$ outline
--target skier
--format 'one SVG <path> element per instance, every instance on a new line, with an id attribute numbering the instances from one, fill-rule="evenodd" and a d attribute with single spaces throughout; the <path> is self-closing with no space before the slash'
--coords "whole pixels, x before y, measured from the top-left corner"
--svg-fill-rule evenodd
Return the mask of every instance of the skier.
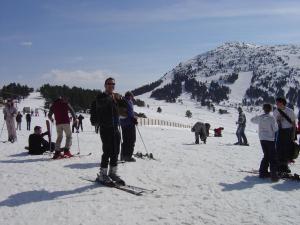
<path id="1" fill-rule="evenodd" d="M 22 115 L 20 111 L 19 111 L 16 117 L 17 127 L 16 129 L 19 130 L 17 129 L 21 130 Z"/>
<path id="2" fill-rule="evenodd" d="M 278 155 L 279 163 L 279 170 L 278 168 L 279 173 L 290 173 L 291 171 L 288 166 L 288 163 L 291 159 L 292 161 L 291 157 L 293 153 L 294 147 L 294 140 L 296 136 L 295 134 L 296 130 L 296 122 L 295 124 L 296 117 L 293 110 L 287 107 L 286 106 L 286 99 L 281 97 L 280 97 L 276 99 L 276 104 L 277 108 L 278 109 L 274 110 L 274 116 L 277 121 L 279 129 L 276 142 L 276 146 Z"/>
<path id="3" fill-rule="evenodd" d="M 43 138 L 45 135 L 49 135 L 49 131 L 42 133 L 42 128 L 39 126 L 35 126 L 34 129 L 34 133 L 29 135 L 29 154 L 35 155 L 39 155 L 42 154 L 48 150 L 53 151 L 55 147 L 55 143 L 53 142 L 51 142 L 51 147 L 50 149 L 49 142 L 47 141 Z"/>
<path id="4" fill-rule="evenodd" d="M 238 125 L 236 133 L 238 140 L 239 141 L 234 144 L 236 145 L 244 145 L 249 146 L 245 133 L 246 121 L 246 117 L 241 107 L 238 107 L 239 117 L 238 116 L 238 121 L 235 123 Z"/>
<path id="5" fill-rule="evenodd" d="M 15 108 L 12 100 L 8 99 L 4 109 L 3 108 L 4 119 L 6 122 L 8 134 L 8 141 L 12 142 L 11 143 L 15 142 L 17 138 L 16 134 L 15 121 L 15 117 L 17 113 L 17 109 Z"/>
<path id="6" fill-rule="evenodd" d="M 80 127 L 82 132 L 83 132 L 83 121 L 84 117 L 80 114 L 78 117 L 78 131 Z"/>
<path id="7" fill-rule="evenodd" d="M 136 130 L 135 125 L 137 125 L 137 118 L 134 114 L 133 103 L 134 95 L 130 92 L 126 92 L 125 95 L 125 99 L 127 103 L 128 107 L 127 108 L 127 117 L 125 118 L 120 119 L 121 126 L 122 130 L 122 138 L 123 142 L 121 148 L 121 160 L 127 161 L 130 162 L 135 162 L 136 160 L 132 157 L 136 140 Z"/>
<path id="8" fill-rule="evenodd" d="M 48 110 L 44 109 L 44 114 L 46 118 L 47 116 L 47 111 Z"/>
<path id="9" fill-rule="evenodd" d="M 100 135 L 102 142 L 102 146 L 103 152 L 100 167 L 100 171 L 97 175 L 97 180 L 104 185 L 110 186 L 114 186 L 116 182 L 116 184 L 121 185 L 125 185 L 125 182 L 120 177 L 117 172 L 118 167 L 117 166 L 118 156 L 120 148 L 120 133 L 118 128 L 119 124 L 119 116 L 127 111 L 127 105 L 125 100 L 118 94 L 114 93 L 115 85 L 115 78 L 107 78 L 105 81 L 105 91 L 97 96 L 96 102 L 97 110 L 97 116 L 99 119 L 98 123 L 100 127 Z M 108 164 L 110 165 L 109 170 L 108 169 Z"/>
<path id="10" fill-rule="evenodd" d="M 72 144 L 72 134 L 70 124 L 70 120 L 68 114 L 68 112 L 70 112 L 72 116 L 74 121 L 76 120 L 76 116 L 74 111 L 70 104 L 68 102 L 66 98 L 67 97 L 61 97 L 57 99 L 56 99 L 50 108 L 48 116 L 52 123 L 53 121 L 52 115 L 54 114 L 55 119 L 56 123 L 57 137 L 55 145 L 55 152 L 53 158 L 54 159 L 58 159 L 64 157 L 71 157 L 73 156 L 70 151 L 70 148 Z M 64 153 L 62 156 L 61 152 L 61 148 L 60 148 L 63 137 L 63 132 L 64 132 L 66 136 L 66 141 L 64 149 L 63 147 Z"/>
<path id="11" fill-rule="evenodd" d="M 259 177 L 262 178 L 266 178 L 271 176 L 271 181 L 276 182 L 279 180 L 277 172 L 278 168 L 277 155 L 275 147 L 275 134 L 278 130 L 278 126 L 275 119 L 270 113 L 272 111 L 272 107 L 271 104 L 264 104 L 263 107 L 264 114 L 258 116 L 252 117 L 251 122 L 258 124 L 259 128 L 259 137 L 264 156 L 263 157 L 260 164 L 259 173 Z M 268 172 L 268 168 L 270 165 L 270 173 Z"/>
<path id="12" fill-rule="evenodd" d="M 31 115 L 32 114 L 28 113 L 26 114 L 26 118 L 27 130 L 30 130 L 31 120 Z"/>
<path id="13" fill-rule="evenodd" d="M 206 128 L 205 124 L 201 122 L 196 122 L 198 123 L 195 123 L 191 130 L 193 132 L 195 132 L 195 144 L 199 144 L 199 135 L 202 142 L 203 141 L 204 144 L 206 144 L 207 134 Z"/>
<path id="14" fill-rule="evenodd" d="M 76 129 L 76 133 L 79 133 L 78 118 L 77 116 L 76 116 L 72 123 L 72 133 L 74 133 L 74 129 Z M 72 120 L 71 119 L 72 117 L 70 119 L 70 123 Z"/>

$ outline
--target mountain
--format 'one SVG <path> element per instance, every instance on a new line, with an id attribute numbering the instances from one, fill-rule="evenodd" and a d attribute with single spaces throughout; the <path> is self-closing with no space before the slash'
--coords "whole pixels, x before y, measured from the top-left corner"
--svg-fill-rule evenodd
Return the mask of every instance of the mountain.
<path id="1" fill-rule="evenodd" d="M 133 90 L 134 95 L 139 95 L 149 93 L 151 98 L 159 100 L 165 100 L 169 102 L 176 102 L 182 94 L 189 93 L 192 99 L 195 99 L 204 105 L 210 102 L 218 103 L 225 102 L 243 103 L 243 105 L 258 105 L 264 102 L 274 102 L 276 96 L 285 96 L 291 104 L 297 103 L 298 95 L 298 89 L 300 85 L 300 46 L 294 45 L 286 45 L 262 46 L 237 42 L 230 42 L 222 45 L 213 50 L 201 54 L 185 62 L 180 63 L 174 68 L 158 80 L 152 83 Z"/>

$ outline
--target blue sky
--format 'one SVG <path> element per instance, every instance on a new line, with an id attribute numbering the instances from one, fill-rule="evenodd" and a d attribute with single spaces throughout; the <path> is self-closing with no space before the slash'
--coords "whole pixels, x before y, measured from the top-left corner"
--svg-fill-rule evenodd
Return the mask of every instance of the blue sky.
<path id="1" fill-rule="evenodd" d="M 149 1 L 135 0 L 85 0 L 0 0 L 0 86 L 12 81 L 37 87 L 47 82 L 55 84 L 63 84 L 81 86 L 87 88 L 102 88 L 105 77 L 110 76 L 116 77 L 117 90 L 124 91 L 156 80 L 179 63 L 228 41 L 242 41 L 257 44 L 300 44 L 300 1 L 296 0 L 213 0 L 153 0 Z"/>

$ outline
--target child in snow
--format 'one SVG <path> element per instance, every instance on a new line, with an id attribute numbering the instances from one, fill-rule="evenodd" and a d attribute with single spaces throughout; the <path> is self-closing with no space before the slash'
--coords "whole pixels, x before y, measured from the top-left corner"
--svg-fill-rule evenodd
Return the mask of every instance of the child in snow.
<path id="1" fill-rule="evenodd" d="M 275 147 L 275 134 L 278 130 L 278 126 L 275 119 L 270 113 L 272 111 L 272 107 L 271 104 L 264 104 L 263 107 L 264 114 L 255 117 L 251 119 L 251 122 L 258 124 L 259 128 L 259 137 L 264 155 L 260 165 L 259 172 L 259 177 L 262 178 L 270 177 L 271 175 L 271 179 L 274 183 L 278 181 L 278 177 L 277 170 L 278 170 L 277 155 Z M 268 172 L 268 168 L 270 165 L 270 173 Z"/>

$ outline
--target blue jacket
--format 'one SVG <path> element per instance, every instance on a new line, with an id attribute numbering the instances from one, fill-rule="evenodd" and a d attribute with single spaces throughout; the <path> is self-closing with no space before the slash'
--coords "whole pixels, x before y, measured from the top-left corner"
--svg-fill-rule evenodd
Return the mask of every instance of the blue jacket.
<path id="1" fill-rule="evenodd" d="M 135 126 L 134 121 L 134 116 L 133 103 L 130 99 L 126 98 L 125 99 L 128 105 L 127 110 L 128 116 L 126 118 L 122 119 L 120 119 L 121 128 L 122 127 L 124 127 Z"/>

